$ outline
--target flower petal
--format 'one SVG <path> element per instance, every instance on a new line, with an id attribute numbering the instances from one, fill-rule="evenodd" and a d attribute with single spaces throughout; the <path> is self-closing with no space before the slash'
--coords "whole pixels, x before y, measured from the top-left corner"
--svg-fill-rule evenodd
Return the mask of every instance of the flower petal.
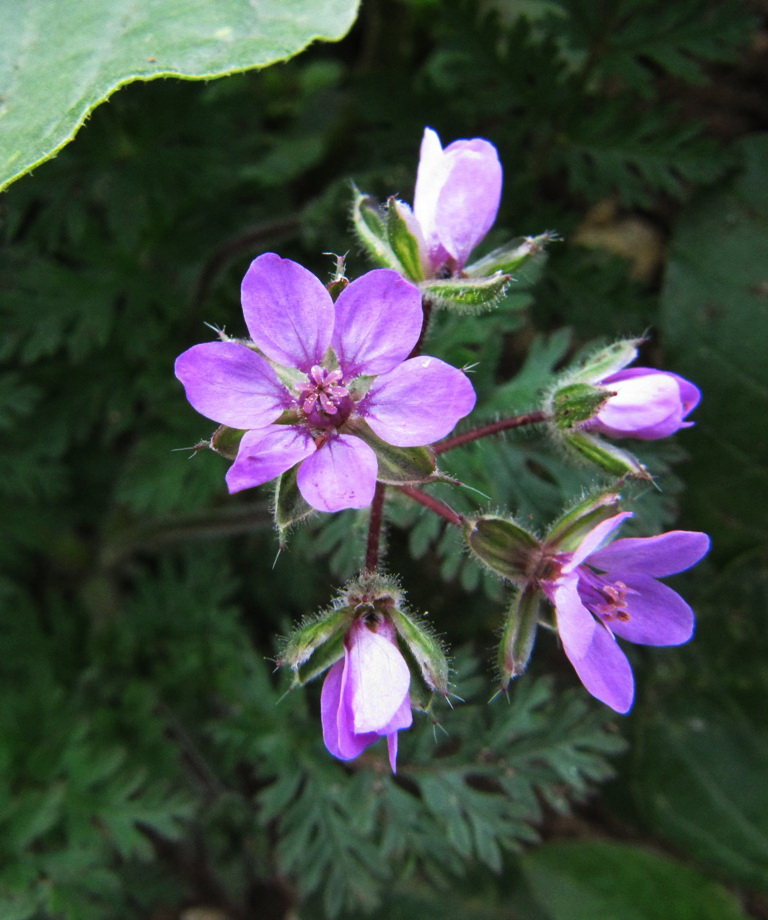
<path id="1" fill-rule="evenodd" d="M 246 323 L 252 339 L 268 358 L 282 365 L 296 367 L 307 373 L 313 365 L 320 364 L 330 344 L 333 332 L 334 316 L 333 303 L 329 294 L 318 278 L 299 264 L 270 252 L 254 260 L 247 271 L 241 286 L 241 298 Z"/>
<path id="2" fill-rule="evenodd" d="M 445 248 L 456 260 L 459 267 L 463 267 L 475 246 L 483 239 L 495 220 L 500 202 L 502 183 L 502 169 L 495 146 L 487 141 L 477 138 L 469 140 L 459 140 L 449 145 L 443 152 L 444 181 L 439 193 L 435 211 L 434 226 L 440 241 Z"/>
<path id="3" fill-rule="evenodd" d="M 382 269 L 369 272 L 351 283 L 340 295 L 335 305 L 335 324 L 332 345 L 345 378 L 380 374 L 390 370 L 407 358 L 418 339 L 422 326 L 423 316 L 420 291 L 394 271 Z"/>
<path id="4" fill-rule="evenodd" d="M 471 382 L 463 372 L 436 358 L 428 356 L 419 356 L 406 361 L 390 372 L 377 377 L 359 408 L 360 413 L 379 437 L 394 446 L 405 447 L 424 446 L 442 438 L 454 428 L 457 422 L 474 408 L 476 397 Z"/>
<path id="5" fill-rule="evenodd" d="M 588 609 L 583 605 L 578 592 L 578 580 L 575 576 L 565 580 L 554 589 L 553 596 L 553 601 L 556 611 L 558 632 L 565 648 L 569 651 L 569 656 L 580 658 L 584 656 L 591 643 L 595 630 L 602 629 Z"/>
<path id="6" fill-rule="evenodd" d="M 305 500 L 317 510 L 331 512 L 352 508 L 364 508 L 371 504 L 374 495 L 378 465 L 375 454 L 372 449 L 358 438 L 348 435 L 340 435 L 328 441 L 301 465 L 297 478 L 299 488 Z"/>
<path id="7" fill-rule="evenodd" d="M 321 692 L 321 717 L 324 743 L 331 754 L 344 761 L 356 758 L 367 747 L 379 738 L 378 733 L 371 733 L 356 735 L 352 729 L 351 710 L 348 697 L 348 654 L 345 649 L 345 658 L 335 663 L 328 672 Z"/>
<path id="8" fill-rule="evenodd" d="M 685 643 L 691 638 L 694 628 L 694 615 L 689 605 L 673 590 L 649 575 L 634 574 L 623 579 L 627 587 L 626 610 L 630 618 L 626 621 L 612 620 L 609 625 L 613 634 L 638 644 L 657 646 L 675 646 Z"/>
<path id="9" fill-rule="evenodd" d="M 392 640 L 374 631 L 361 621 L 352 627 L 349 639 L 350 648 L 348 661 L 349 681 L 348 689 L 355 733 L 375 732 L 383 734 L 411 725 L 410 702 L 406 719 L 399 719 L 403 724 L 391 725 L 396 716 L 402 717 L 410 686 L 410 671 L 400 651 Z"/>
<path id="10" fill-rule="evenodd" d="M 645 368 L 635 368 L 614 374 L 603 381 L 601 385 L 616 393 L 610 397 L 587 427 L 613 437 L 632 437 L 645 440 L 657 439 L 672 435 L 683 426 L 683 406 L 678 378 L 674 375 Z"/>
<path id="11" fill-rule="evenodd" d="M 570 558 L 562 567 L 561 571 L 565 574 L 571 573 L 583 562 L 594 553 L 603 542 L 619 527 L 624 520 L 633 516 L 632 512 L 621 512 L 616 515 L 601 522 L 586 534 L 576 550 L 571 554 Z"/>
<path id="12" fill-rule="evenodd" d="M 619 540 L 590 555 L 589 564 L 601 570 L 622 575 L 626 573 L 637 573 L 658 577 L 676 574 L 685 571 L 700 561 L 710 549 L 710 538 L 702 532 L 672 531 L 649 538 L 628 538 Z"/>
<path id="13" fill-rule="evenodd" d="M 241 441 L 236 459 L 226 474 L 226 479 L 229 492 L 233 493 L 268 482 L 316 452 L 316 447 L 312 438 L 303 430 L 283 425 L 272 425 L 246 432 Z"/>
<path id="14" fill-rule="evenodd" d="M 193 346 L 178 357 L 175 363 L 175 374 L 185 387 L 187 398 L 191 405 L 204 416 L 220 424 L 239 429 L 260 428 L 275 421 L 285 407 L 287 393 L 271 366 L 260 356 L 245 346 L 227 342 L 212 342 Z"/>

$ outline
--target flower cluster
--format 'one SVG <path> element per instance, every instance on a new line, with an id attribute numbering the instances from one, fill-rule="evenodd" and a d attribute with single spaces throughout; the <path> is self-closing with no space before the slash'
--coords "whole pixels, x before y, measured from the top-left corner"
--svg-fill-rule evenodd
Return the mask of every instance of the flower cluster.
<path id="1" fill-rule="evenodd" d="M 504 515 L 483 514 L 467 519 L 419 487 L 438 478 L 435 458 L 446 451 L 523 424 L 545 423 L 563 444 L 614 477 L 651 476 L 643 465 L 611 439 L 656 440 L 685 429 L 701 395 L 693 384 L 674 373 L 630 365 L 637 359 L 640 341 L 625 340 L 598 351 L 564 373 L 529 413 L 489 423 L 443 440 L 475 408 L 475 391 L 465 372 L 421 351 L 433 309 L 490 309 L 499 304 L 515 270 L 538 254 L 553 234 L 516 240 L 469 264 L 469 258 L 497 218 L 503 171 L 494 145 L 481 138 L 457 140 L 443 148 L 435 131 L 424 130 L 412 208 L 392 197 L 385 207 L 356 192 L 352 221 L 361 246 L 382 266 L 350 282 L 340 274 L 327 286 L 299 264 L 269 252 L 253 260 L 242 282 L 242 308 L 250 339 L 221 338 L 191 347 L 177 359 L 175 370 L 193 408 L 220 426 L 210 445 L 234 459 L 225 480 L 232 493 L 277 480 L 276 521 L 281 529 L 309 513 L 371 508 L 365 566 L 331 609 L 300 625 L 286 642 L 280 659 L 299 686 L 326 672 L 320 703 L 324 742 L 340 760 L 352 760 L 380 738 L 386 738 L 392 771 L 396 769 L 399 732 L 412 726 L 414 710 L 428 710 L 433 694 L 447 696 L 449 667 L 441 644 L 424 622 L 407 611 L 397 582 L 377 572 L 385 489 L 394 489 L 462 529 L 469 549 L 481 563 L 515 586 L 503 629 L 498 658 L 503 689 L 524 671 L 541 621 L 556 626 L 565 653 L 589 693 L 618 712 L 627 713 L 635 697 L 632 670 L 616 639 L 649 646 L 680 645 L 692 636 L 695 618 L 687 602 L 658 579 L 690 569 L 708 552 L 709 538 L 699 532 L 675 531 L 648 538 L 612 539 L 631 512 L 621 509 L 617 492 L 605 489 L 564 514 L 543 540 Z"/>

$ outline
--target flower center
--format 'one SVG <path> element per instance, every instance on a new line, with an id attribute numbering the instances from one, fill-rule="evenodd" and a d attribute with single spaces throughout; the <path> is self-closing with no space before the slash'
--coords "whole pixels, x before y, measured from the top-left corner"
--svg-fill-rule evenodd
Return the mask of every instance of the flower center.
<path id="1" fill-rule="evenodd" d="M 300 409 L 310 424 L 319 427 L 338 427 L 346 420 L 351 410 L 351 402 L 348 389 L 342 383 L 342 372 L 338 369 L 330 371 L 316 364 L 310 369 L 308 382 L 295 384 Z"/>
<path id="2" fill-rule="evenodd" d="M 608 623 L 613 621 L 626 622 L 630 620 L 630 614 L 626 609 L 628 593 L 634 593 L 625 583 L 618 581 L 610 582 L 606 579 L 580 567 L 578 588 L 581 599 L 585 606 L 603 622 Z"/>

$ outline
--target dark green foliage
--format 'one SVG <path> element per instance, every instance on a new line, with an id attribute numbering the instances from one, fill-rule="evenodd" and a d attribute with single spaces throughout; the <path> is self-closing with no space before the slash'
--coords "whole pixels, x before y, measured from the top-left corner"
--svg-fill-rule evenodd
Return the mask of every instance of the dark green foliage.
<path id="1" fill-rule="evenodd" d="M 281 916 L 485 917 L 555 920 L 563 902 L 541 895 L 551 877 L 573 886 L 573 859 L 557 851 L 517 863 L 517 850 L 561 834 L 633 837 L 675 850 L 657 871 L 666 880 L 682 858 L 747 888 L 764 886 L 764 804 L 723 803 L 736 781 L 748 799 L 758 786 L 765 739 L 751 728 L 766 692 L 764 607 L 764 470 L 751 452 L 765 417 L 761 379 L 765 173 L 764 138 L 728 147 L 690 113 L 691 94 L 740 55 L 753 23 L 738 0 L 504 2 L 366 0 L 350 39 L 265 71 L 198 85 L 164 82 L 122 90 L 94 115 L 72 146 L 1 199 L 0 474 L 0 689 L 0 916 L 3 920 L 176 919 L 187 905 L 216 904 L 233 920 Z M 442 640 L 465 647 L 453 674 L 454 709 L 442 705 L 401 736 L 400 773 L 390 776 L 381 743 L 349 766 L 332 760 L 321 743 L 318 685 L 283 696 L 289 681 L 271 675 L 277 635 L 331 602 L 334 592 L 364 564 L 368 514 L 309 515 L 287 488 L 278 501 L 289 527 L 281 549 L 270 487 L 229 497 L 223 479 L 229 460 L 199 446 L 215 428 L 189 408 L 173 375 L 173 359 L 191 344 L 216 337 L 206 322 L 243 336 L 238 287 L 249 261 L 266 250 L 297 259 L 326 280 L 350 247 L 351 179 L 363 193 L 411 202 L 419 141 L 425 124 L 449 140 L 484 135 L 498 146 L 505 170 L 503 210 L 475 259 L 521 235 L 557 231 L 563 238 L 521 269 L 493 311 L 435 311 L 424 350 L 471 372 L 479 405 L 458 431 L 538 409 L 560 371 L 595 342 L 648 334 L 640 363 L 670 367 L 707 386 L 697 427 L 671 444 L 631 445 L 657 482 L 622 486 L 624 501 L 637 515 L 624 532 L 643 536 L 671 526 L 727 525 L 729 538 L 715 548 L 728 567 L 685 582 L 703 617 L 691 649 L 636 655 L 638 750 L 600 808 L 583 807 L 573 825 L 562 817 L 612 773 L 608 759 L 625 747 L 615 723 L 576 686 L 556 641 L 540 629 L 530 671 L 491 705 L 493 647 L 508 601 L 507 588 L 465 553 L 461 534 L 390 487 L 383 561 Z M 505 512 L 541 536 L 566 505 L 609 479 L 573 462 L 543 428 L 532 425 L 439 455 L 438 468 L 456 480 L 424 487 L 460 513 Z M 590 207 L 606 199 L 674 241 L 659 306 L 659 267 L 637 280 L 615 246 L 588 249 L 573 240 Z M 579 897 L 603 909 L 603 880 L 578 876 Z M 736 702 L 729 724 L 708 708 L 720 692 Z M 629 879 L 648 854 L 615 856 Z M 369 268 L 364 252 L 346 258 L 350 278 Z M 712 898 L 730 919 L 732 903 L 713 882 Z M 691 481 L 684 520 L 676 524 L 683 481 Z M 678 881 L 694 898 L 700 877 L 692 871 Z M 694 697 L 665 714 L 670 693 Z M 734 172 L 721 191 L 700 188 Z"/>

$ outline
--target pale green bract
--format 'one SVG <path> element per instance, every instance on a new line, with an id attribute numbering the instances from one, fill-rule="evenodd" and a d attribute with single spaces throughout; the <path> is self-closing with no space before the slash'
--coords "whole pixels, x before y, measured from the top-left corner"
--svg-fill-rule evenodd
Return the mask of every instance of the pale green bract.
<path id="1" fill-rule="evenodd" d="M 133 0 L 0 0 L 3 39 L 0 43 L 0 190 L 52 156 L 71 140 L 94 108 L 119 88 L 134 81 L 171 76 L 192 79 L 208 79 L 275 63 L 297 54 L 314 40 L 339 40 L 347 33 L 355 18 L 359 0 Z"/>

